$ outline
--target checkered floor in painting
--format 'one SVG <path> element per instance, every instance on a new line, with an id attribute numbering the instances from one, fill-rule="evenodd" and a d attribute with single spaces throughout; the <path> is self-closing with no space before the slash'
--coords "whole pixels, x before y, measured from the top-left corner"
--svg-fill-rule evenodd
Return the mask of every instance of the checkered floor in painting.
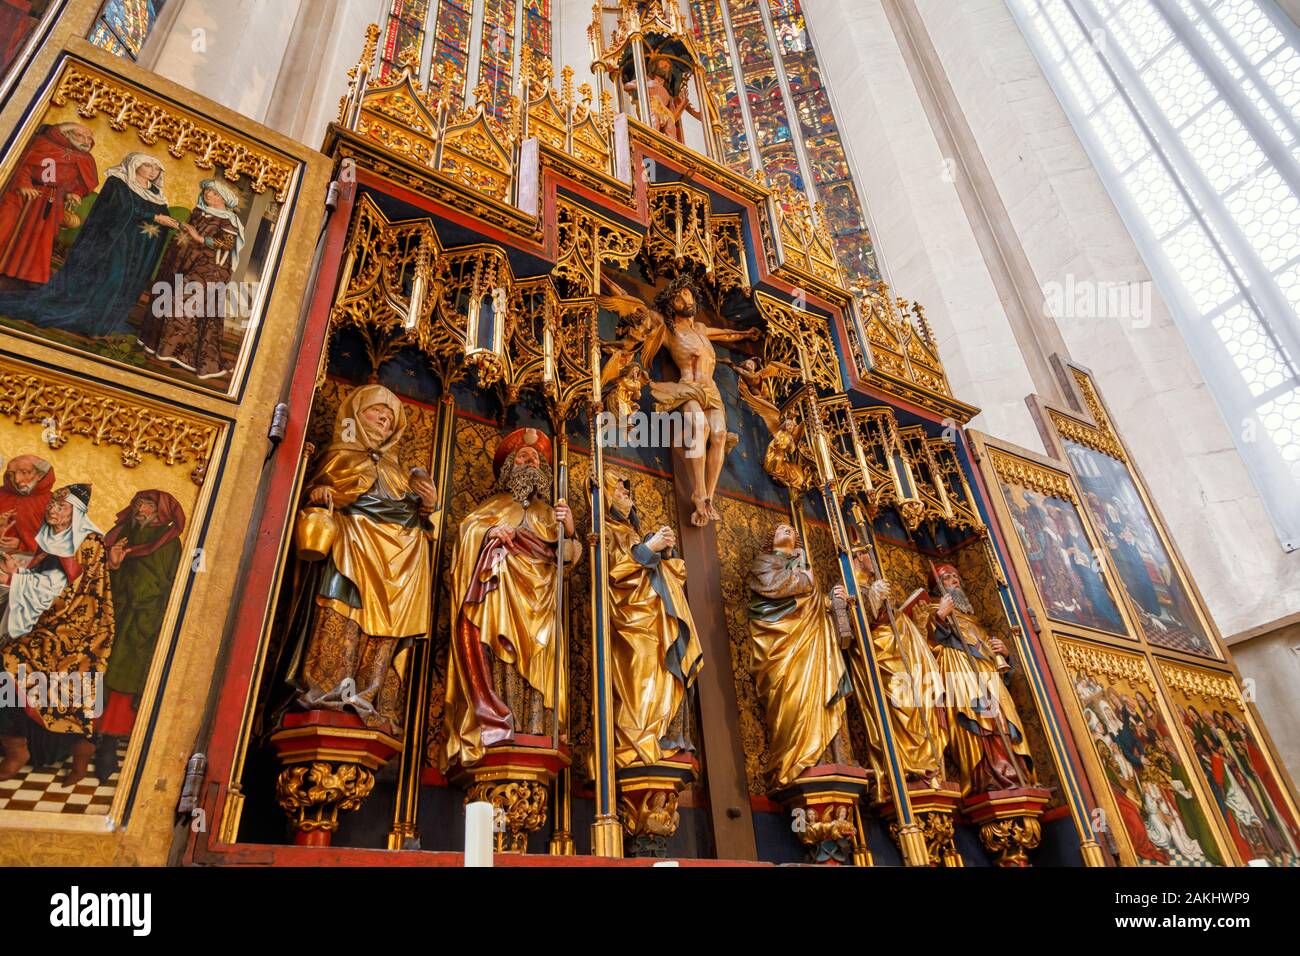
<path id="1" fill-rule="evenodd" d="M 43 812 L 104 815 L 108 813 L 119 777 L 115 772 L 107 782 L 101 782 L 94 774 L 94 766 L 92 761 L 91 773 L 71 788 L 58 783 L 71 758 L 70 757 L 52 767 L 34 768 L 26 765 L 14 779 L 0 782 L 0 810 L 32 810 Z M 125 759 L 126 744 L 122 741 L 118 748 L 119 764 Z"/>

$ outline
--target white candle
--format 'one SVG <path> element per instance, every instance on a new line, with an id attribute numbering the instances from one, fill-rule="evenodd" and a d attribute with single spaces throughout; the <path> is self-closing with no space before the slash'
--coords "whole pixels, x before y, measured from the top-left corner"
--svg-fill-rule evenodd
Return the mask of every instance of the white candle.
<path id="1" fill-rule="evenodd" d="M 466 805 L 466 821 L 464 863 L 464 867 L 493 867 L 493 842 L 494 808 L 491 803 L 480 801 Z"/>

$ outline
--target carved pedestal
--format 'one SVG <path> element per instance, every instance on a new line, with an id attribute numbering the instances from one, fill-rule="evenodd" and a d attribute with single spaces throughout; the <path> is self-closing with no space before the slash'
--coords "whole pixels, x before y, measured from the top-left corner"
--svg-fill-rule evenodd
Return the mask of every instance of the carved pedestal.
<path id="1" fill-rule="evenodd" d="M 936 788 L 925 780 L 909 781 L 908 790 L 910 804 L 924 841 L 930 865 L 934 867 L 962 867 L 964 863 L 954 844 L 954 816 L 961 799 L 960 785 L 952 781 L 941 781 Z M 881 815 L 889 822 L 890 835 L 901 845 L 895 805 L 890 801 L 881 808 Z"/>
<path id="2" fill-rule="evenodd" d="M 495 807 L 494 849 L 496 853 L 526 854 L 529 835 L 542 829 L 546 822 L 549 791 L 558 773 L 571 763 L 568 747 L 552 748 L 550 737 L 516 734 L 513 743 L 490 747 L 481 761 L 471 766 L 453 764 L 447 772 L 448 780 L 466 791 L 466 803 L 483 801 Z"/>
<path id="3" fill-rule="evenodd" d="M 872 862 L 860 824 L 859 803 L 869 788 L 871 773 L 859 767 L 835 764 L 814 766 L 805 771 L 793 783 L 772 793 L 771 797 L 791 812 L 792 828 L 807 850 L 810 863 L 870 866 Z"/>
<path id="4" fill-rule="evenodd" d="M 625 832 L 624 849 L 626 856 L 666 858 L 668 841 L 676 831 L 679 821 L 678 804 L 679 794 L 698 777 L 699 763 L 688 755 L 681 755 L 655 764 L 624 768 L 616 772 L 619 801 L 619 818 Z"/>
<path id="5" fill-rule="evenodd" d="M 967 798 L 963 805 L 963 810 L 972 823 L 979 827 L 981 840 L 986 849 L 995 856 L 996 865 L 1010 867 L 1029 867 L 1028 851 L 1037 847 L 1041 839 L 1041 828 L 1039 820 L 1050 797 L 1049 791 L 1039 788 L 1016 788 L 975 795 Z"/>
<path id="6" fill-rule="evenodd" d="M 278 760 L 285 768 L 278 777 L 276 789 L 278 803 L 288 816 L 296 845 L 328 846 L 338 826 L 338 813 L 358 809 L 373 789 L 375 772 L 400 751 L 400 741 L 379 731 L 367 728 L 357 715 L 330 710 L 286 714 L 279 729 L 270 738 Z"/>

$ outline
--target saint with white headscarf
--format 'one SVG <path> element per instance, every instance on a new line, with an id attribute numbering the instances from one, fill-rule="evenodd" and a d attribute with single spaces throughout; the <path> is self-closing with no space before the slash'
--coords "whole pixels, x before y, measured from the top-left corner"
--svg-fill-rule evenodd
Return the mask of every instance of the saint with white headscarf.
<path id="1" fill-rule="evenodd" d="M 5 755 L 4 768 L 26 754 L 26 741 L 40 731 L 74 737 L 72 767 L 65 784 L 85 776 L 94 747 L 90 740 L 103 702 L 98 699 L 99 676 L 106 668 L 115 637 L 114 614 L 103 535 L 87 515 L 92 490 L 88 484 L 73 484 L 54 490 L 47 507 L 45 521 L 36 535 L 37 552 L 22 565 L 11 556 L 0 557 L 0 587 L 8 591 L 1 622 L 0 663 L 8 674 L 25 674 L 30 695 L 38 689 L 31 684 L 34 674 L 46 687 L 41 697 L 21 699 L 16 706 L 0 706 L 0 737 Z M 63 693 L 54 693 L 53 680 L 76 682 Z"/>
<path id="2" fill-rule="evenodd" d="M 227 321 L 237 322 L 242 301 L 231 281 L 239 266 L 245 241 L 244 227 L 238 213 L 243 202 L 238 193 L 219 177 L 202 180 L 198 197 L 185 223 L 181 223 L 162 259 L 147 317 L 142 324 L 139 343 L 158 360 L 179 367 L 203 380 L 229 376 L 233 363 L 233 349 L 222 350 Z"/>

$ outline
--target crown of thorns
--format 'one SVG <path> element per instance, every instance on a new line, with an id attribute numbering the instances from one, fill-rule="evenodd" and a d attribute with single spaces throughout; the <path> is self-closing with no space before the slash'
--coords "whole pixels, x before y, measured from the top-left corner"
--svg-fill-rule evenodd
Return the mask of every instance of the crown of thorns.
<path id="1" fill-rule="evenodd" d="M 683 273 L 671 280 L 669 284 L 658 292 L 655 296 L 654 302 L 658 310 L 667 317 L 671 315 L 673 298 L 682 290 L 689 289 L 697 302 L 700 298 L 699 287 L 691 276 Z"/>

